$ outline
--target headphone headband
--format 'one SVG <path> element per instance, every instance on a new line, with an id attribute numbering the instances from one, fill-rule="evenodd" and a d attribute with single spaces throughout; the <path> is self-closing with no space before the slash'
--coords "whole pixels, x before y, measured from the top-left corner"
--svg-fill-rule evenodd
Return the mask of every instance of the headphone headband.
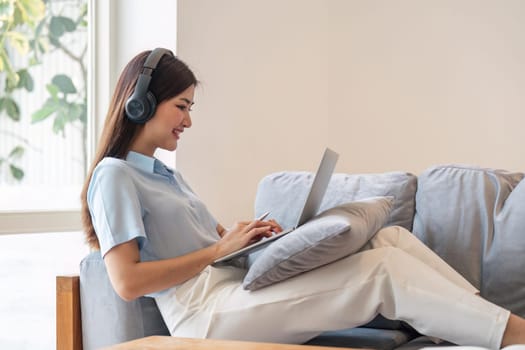
<path id="1" fill-rule="evenodd" d="M 155 112 L 156 106 L 156 100 L 154 95 L 148 90 L 152 74 L 156 68 L 161 58 L 165 55 L 169 55 L 174 56 L 171 50 L 161 48 L 156 48 L 147 56 L 137 80 L 135 88 L 132 94 L 126 102 L 125 109 L 128 119 L 136 123 L 142 124 L 148 121 L 152 117 Z"/>

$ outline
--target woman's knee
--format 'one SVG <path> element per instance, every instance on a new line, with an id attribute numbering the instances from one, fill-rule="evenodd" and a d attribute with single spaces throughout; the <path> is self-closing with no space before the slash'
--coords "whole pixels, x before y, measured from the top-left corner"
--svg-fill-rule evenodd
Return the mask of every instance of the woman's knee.
<path id="1" fill-rule="evenodd" d="M 372 247 L 375 248 L 393 246 L 393 247 L 397 246 L 399 241 L 405 236 L 410 234 L 410 232 L 404 228 L 400 226 L 387 226 L 379 230 L 374 236 L 371 241 Z"/>
<path id="2" fill-rule="evenodd" d="M 362 252 L 363 256 L 363 261 L 366 261 L 366 265 L 374 269 L 386 266 L 393 260 L 397 259 L 395 255 L 398 255 L 400 250 L 396 247 L 392 246 L 382 246 Z"/>

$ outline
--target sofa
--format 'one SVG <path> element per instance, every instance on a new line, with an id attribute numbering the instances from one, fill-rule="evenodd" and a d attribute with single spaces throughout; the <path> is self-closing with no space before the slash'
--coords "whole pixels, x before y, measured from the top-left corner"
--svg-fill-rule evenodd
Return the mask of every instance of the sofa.
<path id="1" fill-rule="evenodd" d="M 525 317 L 525 182 L 523 173 L 461 165 L 441 165 L 432 167 L 417 175 L 398 171 L 373 174 L 334 174 L 325 195 L 320 211 L 348 202 L 371 197 L 390 196 L 394 198 L 392 210 L 385 226 L 400 225 L 411 231 L 481 291 L 483 297 Z M 88 350 L 147 336 L 169 334 L 154 300 L 145 296 L 128 303 L 120 299 L 111 287 L 100 252 L 91 252 L 80 264 L 79 284 L 81 316 L 81 334 L 83 349 Z M 366 324 L 356 328 L 325 332 L 310 340 L 306 344 L 339 347 L 368 348 L 383 350 L 397 349 L 408 350 L 436 345 L 432 339 L 418 333 L 407 324 L 399 320 L 389 320 L 380 315 Z M 255 202 L 255 214 L 259 215 L 270 207 L 280 223 L 297 216 L 314 174 L 307 172 L 284 171 L 267 175 L 259 182 Z M 451 318 L 450 327 L 462 327 Z"/>

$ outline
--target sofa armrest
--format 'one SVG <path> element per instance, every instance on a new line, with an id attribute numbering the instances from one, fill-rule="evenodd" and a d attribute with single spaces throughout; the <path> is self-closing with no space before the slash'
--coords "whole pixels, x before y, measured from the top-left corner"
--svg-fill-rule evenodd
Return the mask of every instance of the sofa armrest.
<path id="1" fill-rule="evenodd" d="M 82 335 L 81 320 L 79 282 L 79 276 L 56 276 L 56 350 L 82 350 Z"/>

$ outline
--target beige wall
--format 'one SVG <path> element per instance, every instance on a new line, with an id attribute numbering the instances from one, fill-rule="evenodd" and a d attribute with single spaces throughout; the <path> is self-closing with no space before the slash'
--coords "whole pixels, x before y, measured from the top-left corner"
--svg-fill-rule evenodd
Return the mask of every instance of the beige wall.
<path id="1" fill-rule="evenodd" d="M 431 165 L 446 163 L 464 163 L 524 171 L 525 127 L 525 1 L 475 0 L 382 0 L 220 0 L 178 0 L 178 53 L 195 71 L 202 83 L 197 91 L 192 128 L 183 135 L 177 155 L 177 166 L 221 221 L 228 226 L 234 219 L 251 217 L 257 182 L 267 173 L 283 170 L 314 170 L 326 145 L 341 153 L 337 172 L 376 172 L 400 170 L 418 173 Z"/>

